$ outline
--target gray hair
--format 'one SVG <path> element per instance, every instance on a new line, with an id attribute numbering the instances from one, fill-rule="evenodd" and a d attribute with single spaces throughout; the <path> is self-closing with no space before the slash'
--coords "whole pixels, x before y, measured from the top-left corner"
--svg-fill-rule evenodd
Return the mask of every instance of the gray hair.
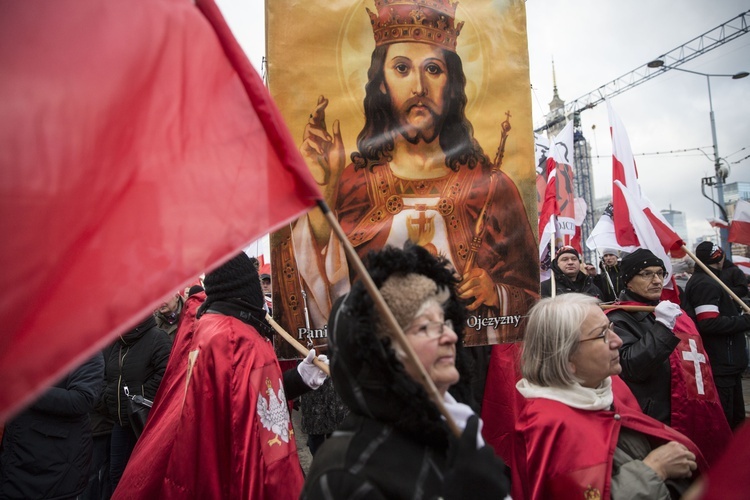
<path id="1" fill-rule="evenodd" d="M 530 382 L 543 387 L 567 387 L 580 380 L 569 370 L 569 361 L 578 348 L 581 325 L 589 313 L 591 306 L 599 305 L 599 300 L 592 296 L 576 293 L 570 293 L 540 300 L 530 310 L 524 338 L 524 345 L 521 358 L 521 375 Z"/>

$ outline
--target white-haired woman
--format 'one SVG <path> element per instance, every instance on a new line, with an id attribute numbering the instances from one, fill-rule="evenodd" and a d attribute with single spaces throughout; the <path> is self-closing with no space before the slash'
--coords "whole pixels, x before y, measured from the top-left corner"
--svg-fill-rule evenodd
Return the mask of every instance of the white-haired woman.
<path id="1" fill-rule="evenodd" d="M 514 498 L 540 499 L 593 498 L 635 498 L 668 499 L 685 490 L 697 468 L 705 470 L 705 462 L 694 443 L 678 432 L 644 414 L 629 389 L 617 376 L 621 370 L 618 349 L 622 342 L 601 310 L 596 298 L 574 293 L 541 300 L 530 310 L 522 356 L 522 378 L 516 386 L 526 402 L 516 423 L 514 450 Z"/>

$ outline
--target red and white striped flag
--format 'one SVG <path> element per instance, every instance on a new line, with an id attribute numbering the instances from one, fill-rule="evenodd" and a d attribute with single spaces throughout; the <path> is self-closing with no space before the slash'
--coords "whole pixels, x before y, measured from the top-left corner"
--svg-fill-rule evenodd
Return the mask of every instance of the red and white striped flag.
<path id="1" fill-rule="evenodd" d="M 665 264 L 670 267 L 667 252 L 676 257 L 684 256 L 684 252 L 681 248 L 684 242 L 662 215 L 655 209 L 643 192 L 638 182 L 638 175 L 628 136 L 622 122 L 608 100 L 607 104 L 609 115 L 613 146 L 613 200 L 614 214 L 613 219 L 616 239 L 621 247 L 632 246 L 647 248 L 664 260 Z"/>
<path id="2" fill-rule="evenodd" d="M 743 200 L 739 200 L 736 205 L 734 215 L 729 230 L 728 241 L 746 245 L 750 245 L 750 203 Z"/>
<path id="3" fill-rule="evenodd" d="M 3 2 L 0 29 L 0 234 L 6 235 L 0 249 L 3 283 L 10 288 L 0 306 L 3 328 L 0 345 L 0 422 L 64 371 L 81 362 L 150 313 L 159 301 L 230 257 L 258 237 L 292 221 L 322 197 L 276 107 L 212 1 L 131 1 L 81 2 L 77 0 L 58 0 L 50 2 Z"/>

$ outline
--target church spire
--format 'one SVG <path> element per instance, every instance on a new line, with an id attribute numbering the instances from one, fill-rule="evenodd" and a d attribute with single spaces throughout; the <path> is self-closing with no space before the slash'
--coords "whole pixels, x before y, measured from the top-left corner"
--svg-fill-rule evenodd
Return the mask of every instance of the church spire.
<path id="1" fill-rule="evenodd" d="M 556 81 L 556 77 L 554 61 L 554 57 L 552 57 L 552 68 L 553 88 L 553 98 L 559 99 L 558 91 Z"/>

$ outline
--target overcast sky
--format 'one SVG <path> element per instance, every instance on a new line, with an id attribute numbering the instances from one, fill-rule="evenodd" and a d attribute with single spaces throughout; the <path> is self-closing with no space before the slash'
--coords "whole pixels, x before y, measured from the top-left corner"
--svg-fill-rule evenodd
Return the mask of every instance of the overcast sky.
<path id="1" fill-rule="evenodd" d="M 528 0 L 526 4 L 532 90 L 533 120 L 536 126 L 542 125 L 552 96 L 552 61 L 554 57 L 558 93 L 563 100 L 572 101 L 726 22 L 750 8 L 749 0 L 720 0 L 709 2 L 702 0 L 630 0 L 626 2 L 594 0 Z M 714 215 L 713 205 L 701 195 L 701 178 L 714 175 L 708 92 L 705 77 L 671 70 L 612 99 L 612 104 L 627 129 L 644 192 L 657 208 L 680 210 L 687 214 L 689 240 L 712 232 L 705 218 Z M 713 76 L 711 83 L 719 152 L 731 165 L 727 183 L 750 180 L 750 147 L 750 77 L 740 80 Z M 258 0 L 217 0 L 226 18 L 254 66 L 259 69 L 264 51 L 263 1 Z M 611 145 L 606 107 L 602 104 L 581 114 L 583 133 L 592 145 L 595 197 L 611 197 Z M 729 74 L 750 70 L 750 35 L 746 34 L 695 58 L 681 67 L 702 73 Z"/>

